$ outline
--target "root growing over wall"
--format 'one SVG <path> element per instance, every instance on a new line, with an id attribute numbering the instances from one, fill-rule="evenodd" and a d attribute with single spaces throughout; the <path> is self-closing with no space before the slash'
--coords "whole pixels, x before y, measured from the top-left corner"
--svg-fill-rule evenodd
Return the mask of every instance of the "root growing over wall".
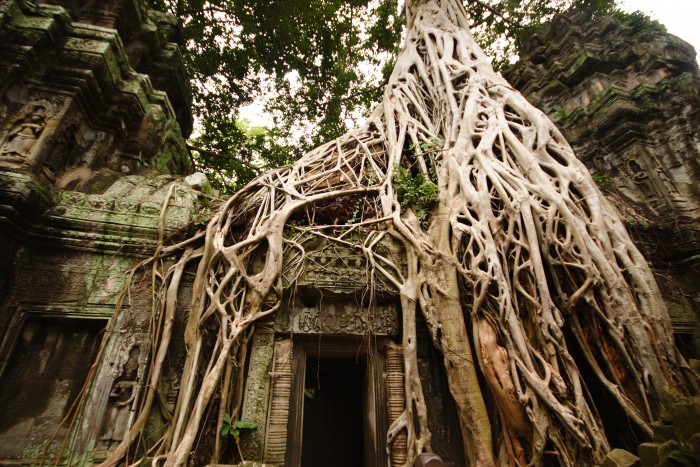
<path id="1" fill-rule="evenodd" d="M 160 249 L 158 255 L 180 253 L 180 260 L 164 274 L 158 337 L 144 403 L 128 437 L 103 465 L 117 465 L 141 431 L 154 402 L 162 365 L 171 339 L 178 286 L 186 264 L 198 260 L 192 307 L 184 336 L 188 351 L 177 404 L 153 465 L 184 466 L 201 430 L 215 393 L 222 395 L 214 410 L 221 424 L 224 411 L 235 415 L 240 402 L 240 388 L 228 390 L 238 371 L 251 324 L 278 311 L 285 288 L 283 266 L 300 274 L 305 254 L 301 236 L 318 235 L 363 251 L 372 275 L 393 286 L 400 296 L 405 380 L 405 410 L 390 427 L 387 443 L 400 434 L 406 439 L 409 466 L 420 452 L 430 451 L 431 442 L 416 355 L 416 312 L 425 318 L 435 346 L 443 353 L 449 386 L 458 410 L 469 465 L 537 465 L 544 455 L 555 456 L 563 466 L 585 461 L 600 463 L 611 446 L 588 386 L 600 387 L 641 434 L 650 433 L 649 423 L 658 416 L 665 392 L 688 393 L 692 385 L 673 346 L 668 315 L 647 265 L 581 163 L 554 125 L 495 72 L 468 32 L 467 16 L 459 0 L 416 0 L 407 4 L 408 35 L 382 100 L 364 126 L 314 150 L 294 164 L 264 174 L 232 197 L 209 223 L 204 234 L 181 246 Z M 405 265 L 380 255 L 377 246 L 387 236 L 403 245 Z M 215 342 L 204 343 L 204 329 L 214 330 Z M 261 269 L 252 268 L 253 258 L 265 258 Z M 592 376 L 584 381 L 582 367 Z"/>

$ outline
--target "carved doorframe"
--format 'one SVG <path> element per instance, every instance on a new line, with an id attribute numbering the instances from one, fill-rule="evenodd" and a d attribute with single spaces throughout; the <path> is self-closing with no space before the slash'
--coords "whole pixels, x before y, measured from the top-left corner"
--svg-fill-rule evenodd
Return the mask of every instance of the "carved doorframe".
<path id="1" fill-rule="evenodd" d="M 63 320 L 79 320 L 102 321 L 105 328 L 96 336 L 99 347 L 110 344 L 113 339 L 104 332 L 108 329 L 113 316 L 113 308 L 96 306 L 77 309 L 68 305 L 63 308 L 56 308 L 52 306 L 28 306 L 20 305 L 15 308 L 9 321 L 0 338 L 0 378 L 4 377 L 9 363 L 15 354 L 20 337 L 28 321 L 34 319 L 45 319 L 58 321 Z M 94 443 L 94 438 L 97 434 L 89 431 L 87 436 L 79 428 L 75 427 L 69 432 L 69 449 L 73 450 L 79 455 L 84 453 L 87 439 L 87 443 Z M 93 426 L 95 422 L 95 416 L 91 417 L 83 411 L 79 414 L 79 418 L 83 425 Z M 95 361 L 98 365 L 101 357 L 98 349 Z M 95 385 L 93 384 L 86 390 L 92 395 Z"/>
<path id="2" fill-rule="evenodd" d="M 383 467 L 388 465 L 385 445 L 388 426 L 386 407 L 386 349 L 391 340 L 387 337 L 371 337 L 369 345 L 366 337 L 309 336 L 293 338 L 292 383 L 287 430 L 287 449 L 285 459 L 285 466 L 294 467 L 301 467 L 304 400 L 304 387 L 307 357 L 336 358 L 363 358 L 366 365 L 363 400 L 363 411 L 365 467 Z"/>
<path id="3" fill-rule="evenodd" d="M 44 318 L 51 319 L 77 319 L 100 320 L 104 321 L 106 329 L 113 314 L 113 308 L 101 310 L 91 314 L 59 311 L 52 308 L 46 308 L 38 306 L 27 308 L 20 305 L 15 310 L 11 317 L 5 330 L 0 338 L 0 379 L 4 376 L 7 366 L 15 351 L 18 339 L 28 319 Z"/>

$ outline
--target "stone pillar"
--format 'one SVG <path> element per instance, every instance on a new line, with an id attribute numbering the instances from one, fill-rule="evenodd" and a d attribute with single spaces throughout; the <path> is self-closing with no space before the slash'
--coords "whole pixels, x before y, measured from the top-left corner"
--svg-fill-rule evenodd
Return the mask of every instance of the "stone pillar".
<path id="1" fill-rule="evenodd" d="M 270 372 L 272 365 L 274 350 L 274 332 L 265 330 L 255 332 L 253 339 L 248 372 L 246 380 L 245 395 L 242 411 L 241 419 L 247 421 L 254 422 L 258 428 L 250 431 L 245 430 L 241 437 L 241 450 L 245 459 L 255 461 L 262 461 L 265 441 L 265 429 L 269 406 L 268 401 L 270 386 Z"/>
<path id="2" fill-rule="evenodd" d="M 276 341 L 274 351 L 274 367 L 271 373 L 272 387 L 268 423 L 266 432 L 265 455 L 265 463 L 284 465 L 287 446 L 287 430 L 292 382 L 292 344 L 291 339 Z"/>
<path id="3" fill-rule="evenodd" d="M 387 348 L 386 353 L 387 375 L 387 405 L 388 409 L 389 423 L 392 424 L 401 416 L 405 409 L 405 388 L 404 377 L 403 354 L 401 347 L 392 343 Z M 397 434 L 391 446 L 391 466 L 401 466 L 405 465 L 407 458 L 407 434 L 403 431 Z"/>

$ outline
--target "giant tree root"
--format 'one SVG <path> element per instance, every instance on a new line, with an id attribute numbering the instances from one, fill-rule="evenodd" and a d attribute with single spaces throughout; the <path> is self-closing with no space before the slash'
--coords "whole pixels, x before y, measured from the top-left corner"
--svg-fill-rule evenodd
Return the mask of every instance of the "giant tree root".
<path id="1" fill-rule="evenodd" d="M 322 235 L 345 244 L 352 243 L 350 231 L 363 230 L 365 241 L 357 245 L 366 257 L 372 274 L 396 288 L 401 301 L 406 410 L 389 428 L 388 447 L 396 434 L 406 435 L 409 466 L 418 454 L 431 449 L 426 410 L 417 367 L 415 313 L 422 313 L 437 348 L 443 352 L 449 385 L 458 412 L 469 465 L 536 464 L 547 454 L 561 464 L 600 463 L 611 446 L 588 386 L 602 387 L 642 435 L 661 410 L 663 392 L 689 392 L 672 342 L 669 318 L 649 270 L 619 220 L 605 202 L 592 179 L 555 126 L 495 72 L 470 35 L 465 12 L 459 0 L 415 0 L 407 3 L 408 34 L 383 98 L 364 127 L 311 151 L 296 163 L 261 176 L 231 198 L 209 224 L 198 249 L 184 252 L 199 262 L 185 340 L 188 351 L 178 402 L 158 457 L 167 466 L 185 465 L 214 394 L 221 387 L 224 373 L 251 323 L 278 311 L 283 293 L 282 267 L 293 252 L 298 275 L 303 267 L 304 250 L 295 233 Z M 440 193 L 435 203 L 405 202 L 395 175 L 399 167 L 436 184 Z M 405 266 L 381 255 L 376 246 L 388 234 L 403 245 Z M 116 465 L 143 424 L 136 424 L 120 449 L 102 465 Z M 203 328 L 217 329 L 216 342 L 204 346 Z M 166 327 L 170 321 L 171 298 L 163 301 Z M 594 379 L 583 381 L 581 366 L 591 369 Z M 261 269 L 253 269 L 253 258 L 265 260 Z"/>

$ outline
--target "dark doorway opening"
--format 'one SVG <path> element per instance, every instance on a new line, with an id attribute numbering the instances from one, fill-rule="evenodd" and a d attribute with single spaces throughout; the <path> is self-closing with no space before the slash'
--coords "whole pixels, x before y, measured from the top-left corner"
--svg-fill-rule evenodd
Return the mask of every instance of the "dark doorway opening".
<path id="1" fill-rule="evenodd" d="M 37 452 L 43 452 L 42 444 L 53 438 L 58 446 L 66 434 L 67 424 L 57 433 L 60 423 L 79 394 L 98 351 L 106 321 L 95 319 L 84 319 L 28 317 L 17 338 L 14 349 L 4 373 L 0 379 L 0 458 L 22 457 L 30 441 Z"/>
<path id="2" fill-rule="evenodd" d="M 363 416 L 363 385 L 365 366 L 362 362 L 352 358 L 307 358 L 306 366 L 304 397 L 302 452 L 301 467 L 319 467 L 323 466 L 348 467 L 360 467 L 364 465 Z"/>
<path id="3" fill-rule="evenodd" d="M 698 358 L 698 356 L 695 345 L 693 334 L 680 332 L 674 330 L 674 339 L 676 346 L 686 360 Z"/>

